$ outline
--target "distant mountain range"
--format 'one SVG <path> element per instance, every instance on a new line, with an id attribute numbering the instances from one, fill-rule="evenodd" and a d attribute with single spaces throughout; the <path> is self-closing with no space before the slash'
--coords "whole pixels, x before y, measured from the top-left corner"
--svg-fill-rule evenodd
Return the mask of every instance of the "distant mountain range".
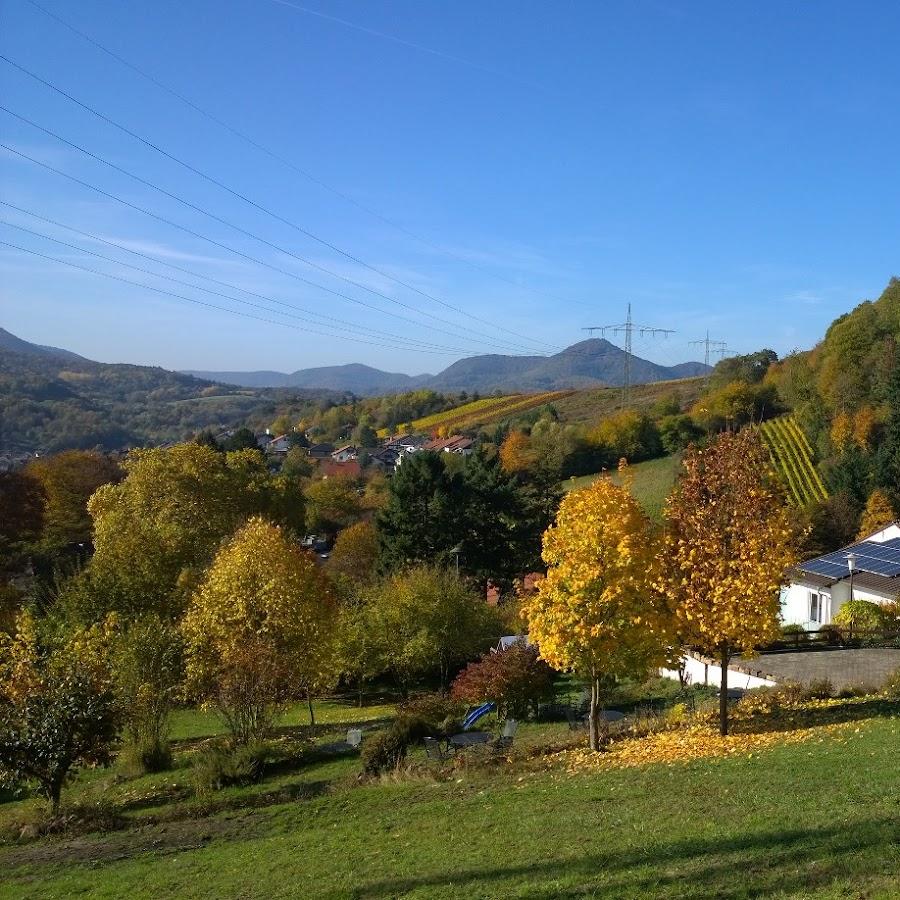
<path id="1" fill-rule="evenodd" d="M 525 392 L 621 385 L 623 381 L 625 351 L 604 339 L 590 339 L 575 344 L 552 356 L 482 355 L 459 360 L 436 375 L 427 374 L 415 376 L 388 372 L 358 364 L 301 369 L 289 374 L 269 371 L 241 372 L 187 370 L 183 373 L 200 378 L 246 387 L 287 387 L 303 389 L 328 389 L 349 391 L 363 397 L 426 388 L 441 392 L 474 391 L 485 393 L 497 390 L 508 392 Z M 687 362 L 673 366 L 664 366 L 631 355 L 631 383 L 645 383 L 703 375 L 709 368 L 700 362 Z"/>

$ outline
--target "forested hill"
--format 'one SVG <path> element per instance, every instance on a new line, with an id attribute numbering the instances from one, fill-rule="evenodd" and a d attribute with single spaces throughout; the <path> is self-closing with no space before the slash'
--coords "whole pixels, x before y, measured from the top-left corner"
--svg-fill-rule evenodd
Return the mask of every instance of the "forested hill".
<path id="1" fill-rule="evenodd" d="M 825 514 L 841 532 L 835 536 L 835 543 L 854 538 L 862 508 L 877 490 L 892 503 L 894 516 L 900 514 L 900 331 L 900 280 L 893 277 L 877 301 L 865 301 L 833 322 L 821 342 L 809 351 L 794 353 L 771 365 L 764 380 L 776 389 L 779 401 L 791 411 L 820 458 L 819 470 L 833 495 Z"/>
<path id="2" fill-rule="evenodd" d="M 0 342 L 0 451 L 24 451 L 100 447 L 111 449 L 185 439 L 201 429 L 257 423 L 268 426 L 278 408 L 294 403 L 312 406 L 318 399 L 341 396 L 327 392 L 310 392 L 240 389 L 154 367 L 97 363 L 68 352 L 32 345 L 3 331 Z"/>

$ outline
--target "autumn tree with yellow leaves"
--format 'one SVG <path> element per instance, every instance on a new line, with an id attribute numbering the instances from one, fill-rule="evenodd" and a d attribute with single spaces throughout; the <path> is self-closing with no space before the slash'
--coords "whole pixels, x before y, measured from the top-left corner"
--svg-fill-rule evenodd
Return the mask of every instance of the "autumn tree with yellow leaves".
<path id="1" fill-rule="evenodd" d="M 893 507 L 887 495 L 881 490 L 877 488 L 869 496 L 861 520 L 857 539 L 862 540 L 894 521 L 896 517 Z"/>
<path id="2" fill-rule="evenodd" d="M 669 618 L 659 595 L 652 590 L 655 550 L 651 525 L 626 486 L 620 487 L 604 476 L 585 489 L 568 493 L 561 503 L 556 523 L 544 533 L 542 556 L 549 570 L 534 594 L 524 600 L 522 613 L 528 624 L 529 639 L 538 645 L 541 657 L 558 670 L 575 670 L 589 679 L 591 687 L 589 719 L 590 748 L 597 750 L 600 745 L 600 716 L 602 683 L 611 678 L 640 674 L 663 663 L 667 655 Z"/>
<path id="3" fill-rule="evenodd" d="M 689 450 L 683 461 L 683 474 L 665 507 L 666 533 L 661 553 L 657 589 L 668 597 L 678 632 L 685 644 L 719 660 L 721 666 L 720 705 L 720 731 L 724 736 L 728 732 L 727 667 L 734 655 L 753 652 L 754 648 L 779 636 L 779 593 L 789 569 L 796 563 L 799 534 L 792 524 L 767 453 L 755 431 L 747 428 L 740 432 L 723 434 L 707 448 Z"/>
<path id="4" fill-rule="evenodd" d="M 187 674 L 189 684 L 204 703 L 217 709 L 228 725 L 236 744 L 263 736 L 271 728 L 281 704 L 296 696 L 308 696 L 329 684 L 336 674 L 335 631 L 338 608 L 330 582 L 309 554 L 302 552 L 278 527 L 258 517 L 249 520 L 218 553 L 201 586 L 192 599 L 182 625 L 187 645 Z"/>

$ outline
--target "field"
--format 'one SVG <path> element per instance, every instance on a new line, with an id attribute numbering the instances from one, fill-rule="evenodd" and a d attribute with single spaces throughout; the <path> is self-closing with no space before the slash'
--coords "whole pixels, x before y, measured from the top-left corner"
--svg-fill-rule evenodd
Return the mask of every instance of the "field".
<path id="1" fill-rule="evenodd" d="M 571 393 L 566 397 L 553 402 L 561 420 L 569 424 L 593 424 L 621 409 L 622 389 L 618 387 L 582 389 Z M 674 394 L 678 396 L 683 408 L 691 406 L 699 397 L 706 385 L 706 379 L 701 377 L 658 382 L 634 386 L 630 389 L 628 406 L 642 412 L 649 411 L 657 402 Z"/>
<path id="2" fill-rule="evenodd" d="M 805 436 L 792 417 L 782 417 L 766 421 L 760 425 L 760 432 L 771 454 L 773 461 L 786 490 L 791 503 L 797 506 L 803 506 L 811 502 L 827 499 L 828 493 L 813 463 L 813 452 Z"/>
<path id="3" fill-rule="evenodd" d="M 629 471 L 634 479 L 632 490 L 633 494 L 648 515 L 655 520 L 660 520 L 665 500 L 675 482 L 681 458 L 677 454 L 640 463 L 629 467 Z M 599 473 L 564 480 L 561 485 L 564 491 L 568 491 L 586 487 L 602 475 Z M 615 483 L 620 483 L 620 475 L 615 471 L 611 477 Z"/>
<path id="4" fill-rule="evenodd" d="M 127 822 L 105 832 L 19 841 L 0 848 L 0 898 L 302 897 L 306 900 L 418 898 L 603 898 L 895 897 L 900 876 L 896 812 L 900 799 L 900 782 L 896 779 L 897 705 L 872 698 L 832 709 L 837 728 L 798 743 L 704 759 L 575 772 L 547 763 L 535 764 L 531 749 L 539 742 L 568 740 L 565 725 L 522 725 L 520 756 L 496 767 L 463 766 L 448 774 L 419 765 L 417 772 L 360 783 L 356 756 L 313 759 L 299 770 L 276 776 L 257 787 L 222 791 L 205 804 L 187 799 L 189 778 L 182 762 L 174 772 L 132 780 L 108 771 L 91 772 L 79 779 L 83 793 L 125 805 Z M 0 816 L 20 804 L 1 804 Z"/>
<path id="5" fill-rule="evenodd" d="M 482 398 L 445 411 L 415 420 L 411 423 L 413 432 L 428 432 L 440 428 L 446 429 L 448 433 L 477 427 L 502 421 L 549 403 L 553 403 L 572 394 L 572 391 L 557 391 L 532 394 L 517 394 L 498 397 Z M 382 429 L 377 433 L 381 437 L 389 437 L 387 429 Z"/>

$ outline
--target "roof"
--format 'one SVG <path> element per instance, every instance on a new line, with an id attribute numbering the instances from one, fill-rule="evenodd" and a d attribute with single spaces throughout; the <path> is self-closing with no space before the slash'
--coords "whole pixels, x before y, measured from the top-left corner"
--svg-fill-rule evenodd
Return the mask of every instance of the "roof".
<path id="1" fill-rule="evenodd" d="M 855 555 L 854 583 L 862 587 L 869 587 L 880 592 L 900 593 L 900 537 L 881 541 L 863 540 L 799 564 L 794 571 L 794 580 L 812 583 L 824 587 L 849 578 L 848 558 L 851 553 Z"/>
<path id="2" fill-rule="evenodd" d="M 340 453 L 346 451 L 356 451 L 357 449 L 355 445 L 351 444 L 347 444 L 337 448 L 333 451 L 332 455 Z"/>
<path id="3" fill-rule="evenodd" d="M 467 449 L 474 445 L 474 440 L 460 435 L 455 435 L 444 439 L 439 439 L 431 441 L 425 444 L 423 449 L 431 451 L 449 451 Z"/>

